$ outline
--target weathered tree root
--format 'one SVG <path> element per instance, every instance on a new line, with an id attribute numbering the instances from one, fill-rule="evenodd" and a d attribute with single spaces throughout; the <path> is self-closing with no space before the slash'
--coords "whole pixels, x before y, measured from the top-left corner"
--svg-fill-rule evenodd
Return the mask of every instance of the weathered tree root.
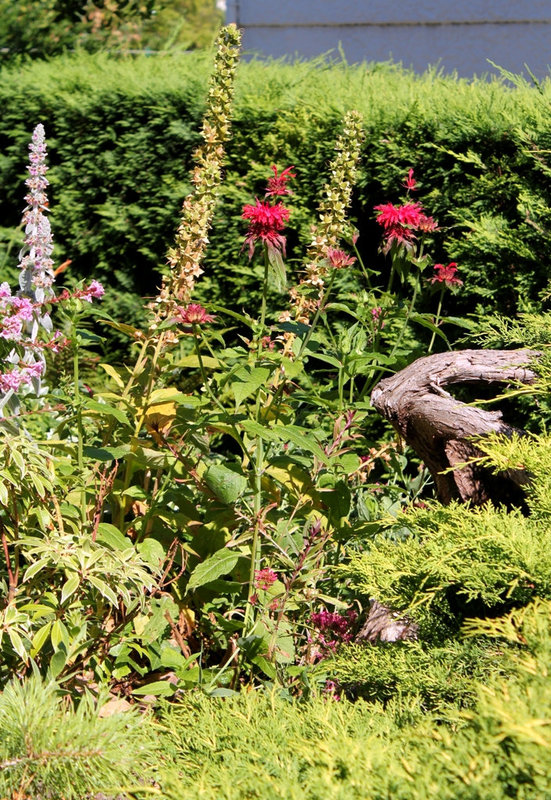
<path id="1" fill-rule="evenodd" d="M 355 642 L 365 642 L 373 644 L 379 641 L 384 642 L 393 642 L 405 640 L 413 640 L 417 638 L 418 628 L 417 624 L 374 599 L 372 599 L 370 608 L 365 621 L 355 638 Z"/>
<path id="2" fill-rule="evenodd" d="M 382 380 L 374 389 L 371 396 L 372 403 L 419 456 L 432 474 L 440 502 L 447 503 L 454 499 L 478 505 L 489 500 L 500 503 L 515 504 L 523 495 L 519 487 L 529 479 L 522 469 L 495 477 L 477 464 L 458 466 L 481 454 L 471 439 L 495 432 L 511 435 L 518 430 L 503 422 L 501 411 L 489 411 L 466 404 L 454 398 L 444 387 L 456 384 L 477 384 L 512 383 L 533 384 L 538 375 L 530 366 L 541 354 L 535 350 L 524 349 L 512 351 L 490 350 L 467 350 L 437 354 L 421 358 L 391 377 Z"/>

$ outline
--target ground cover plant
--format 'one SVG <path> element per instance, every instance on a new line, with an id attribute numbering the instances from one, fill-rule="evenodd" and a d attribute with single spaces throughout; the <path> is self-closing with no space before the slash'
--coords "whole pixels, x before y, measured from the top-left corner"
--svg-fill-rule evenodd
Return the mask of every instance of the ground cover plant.
<path id="1" fill-rule="evenodd" d="M 105 287 L 94 275 L 76 282 L 67 263 L 54 264 L 55 204 L 50 217 L 46 129 L 38 122 L 32 135 L 17 290 L 5 280 L 0 286 L 2 328 L 0 518 L 2 608 L 0 612 L 0 786 L 8 797 L 146 796 L 204 797 L 364 797 L 367 771 L 372 797 L 528 796 L 546 785 L 542 751 L 548 751 L 545 678 L 548 649 L 548 442 L 543 435 L 480 444 L 490 468 L 526 468 L 529 515 L 488 505 L 478 510 L 430 501 L 430 479 L 422 464 L 382 425 L 369 403 L 370 391 L 383 376 L 433 349 L 449 347 L 446 308 L 469 280 L 461 262 L 434 258 L 445 236 L 415 163 L 401 170 L 394 197 L 380 196 L 371 211 L 385 271 L 363 260 L 358 230 L 349 219 L 365 136 L 360 113 L 348 109 L 333 131 L 315 216 L 300 267 L 288 274 L 287 225 L 300 210 L 300 166 L 268 158 L 238 209 L 241 244 L 232 267 L 258 277 L 258 287 L 247 304 L 227 305 L 219 293 L 206 300 L 199 287 L 217 282 L 207 257 L 223 179 L 235 180 L 226 170 L 226 152 L 233 146 L 231 117 L 240 36 L 233 26 L 221 30 L 188 194 L 158 291 L 142 305 L 140 326 L 102 310 Z M 548 384 L 549 319 L 534 315 L 515 325 L 496 318 L 464 324 L 482 343 L 527 341 L 542 352 L 539 383 L 529 389 L 544 410 Z M 355 640 L 374 597 L 416 629 L 413 641 L 362 645 Z M 101 336 L 111 329 L 128 340 L 126 364 L 100 360 Z M 275 749 L 278 756 L 261 772 L 257 763 Z M 127 741 L 126 762 L 118 757 L 123 738 Z M 502 707 L 501 694 L 510 698 L 511 713 Z M 287 727 L 297 731 L 292 750 Z"/>

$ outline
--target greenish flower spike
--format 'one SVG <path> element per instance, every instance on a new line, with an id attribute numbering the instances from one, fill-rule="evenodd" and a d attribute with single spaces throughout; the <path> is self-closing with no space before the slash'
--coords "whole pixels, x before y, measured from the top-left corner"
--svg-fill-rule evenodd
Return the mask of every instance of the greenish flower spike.
<path id="1" fill-rule="evenodd" d="M 307 323 L 318 308 L 324 292 L 325 279 L 328 271 L 333 268 L 330 254 L 347 234 L 347 210 L 350 205 L 353 187 L 356 181 L 357 171 L 364 136 L 360 114 L 352 109 L 344 116 L 343 129 L 335 145 L 335 156 L 330 167 L 330 178 L 324 188 L 323 196 L 318 208 L 319 220 L 313 231 L 313 236 L 306 254 L 305 274 L 298 286 L 291 289 L 291 313 L 294 318 Z"/>
<path id="2" fill-rule="evenodd" d="M 214 67 L 209 83 L 207 107 L 203 121 L 202 132 L 203 141 L 194 154 L 195 167 L 192 175 L 193 189 L 183 203 L 181 220 L 176 236 L 175 246 L 169 250 L 167 257 L 171 272 L 163 280 L 161 291 L 155 304 L 156 324 L 171 313 L 175 308 L 188 303 L 196 281 L 202 272 L 201 264 L 204 257 L 222 175 L 222 168 L 225 155 L 224 146 L 230 135 L 230 118 L 236 68 L 238 62 L 241 34 L 234 24 L 221 29 L 216 41 L 217 49 Z"/>

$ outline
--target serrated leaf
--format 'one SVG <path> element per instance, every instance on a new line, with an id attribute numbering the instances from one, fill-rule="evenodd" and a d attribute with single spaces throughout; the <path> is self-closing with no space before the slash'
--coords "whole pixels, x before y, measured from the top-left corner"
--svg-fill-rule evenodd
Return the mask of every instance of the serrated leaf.
<path id="1" fill-rule="evenodd" d="M 226 548 L 217 551 L 211 556 L 197 566 L 193 571 L 190 576 L 187 587 L 188 591 L 205 585 L 218 578 L 226 574 L 230 573 L 237 563 L 240 554 Z"/>

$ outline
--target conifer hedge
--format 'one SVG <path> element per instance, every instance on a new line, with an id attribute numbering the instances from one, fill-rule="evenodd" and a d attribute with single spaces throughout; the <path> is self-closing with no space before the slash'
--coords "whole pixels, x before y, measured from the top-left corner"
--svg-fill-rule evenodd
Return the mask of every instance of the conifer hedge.
<path id="1" fill-rule="evenodd" d="M 551 80 L 535 87 L 515 76 L 489 82 L 454 79 L 431 72 L 418 76 L 393 64 L 351 66 L 318 62 L 248 62 L 239 67 L 232 142 L 228 146 L 227 172 L 200 291 L 206 299 L 255 304 L 259 279 L 241 249 L 244 231 L 240 209 L 262 187 L 267 168 L 274 162 L 282 167 L 294 164 L 297 175 L 288 242 L 291 268 L 303 251 L 343 111 L 357 107 L 366 127 L 363 163 L 352 216 L 360 232 L 359 245 L 370 267 L 386 269 L 374 223 L 373 205 L 399 199 L 404 173 L 412 166 L 420 185 L 418 197 L 444 230 L 437 236 L 435 261 L 457 261 L 466 285 L 456 299 L 456 313 L 496 307 L 507 314 L 529 309 L 548 282 L 551 179 Z M 138 319 L 142 305 L 137 296 L 155 293 L 167 251 L 176 230 L 181 202 L 189 190 L 190 157 L 198 141 L 210 56 L 200 53 L 121 59 L 81 53 L 2 69 L 0 87 L 0 264 L 4 278 L 15 268 L 21 237 L 19 187 L 24 171 L 26 142 L 35 123 L 44 123 L 50 146 L 52 223 L 58 263 L 71 259 L 70 275 L 98 278 L 111 286 L 110 305 L 129 322 Z"/>

